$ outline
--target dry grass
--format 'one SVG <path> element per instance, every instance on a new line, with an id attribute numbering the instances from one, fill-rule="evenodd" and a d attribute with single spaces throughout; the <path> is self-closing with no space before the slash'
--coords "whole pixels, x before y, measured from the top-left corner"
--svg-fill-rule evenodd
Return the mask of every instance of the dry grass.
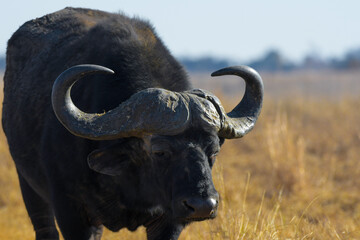
<path id="1" fill-rule="evenodd" d="M 298 74 L 264 75 L 267 96 L 261 117 L 252 133 L 242 139 L 227 141 L 224 146 L 213 171 L 215 184 L 222 197 L 219 215 L 215 220 L 192 224 L 181 234 L 180 239 L 228 239 L 233 240 L 252 239 L 360 239 L 360 110 L 360 97 L 352 91 L 360 86 L 360 73 L 336 73 L 336 87 L 343 92 L 329 91 L 332 87 L 321 88 L 321 83 L 331 83 L 330 79 L 334 79 L 334 73 L 319 74 L 297 73 Z M 34 234 L 22 201 L 14 165 L 8 153 L 5 137 L 1 133 L 0 138 L 0 239 L 34 239 Z M 145 239 L 144 229 L 140 229 L 134 234 L 125 230 L 115 233 L 105 232 L 103 239 Z M 220 93 L 229 110 L 238 99 Z M 209 88 L 219 92 L 219 86 L 210 83 Z M 287 86 L 281 96 L 281 86 Z"/>

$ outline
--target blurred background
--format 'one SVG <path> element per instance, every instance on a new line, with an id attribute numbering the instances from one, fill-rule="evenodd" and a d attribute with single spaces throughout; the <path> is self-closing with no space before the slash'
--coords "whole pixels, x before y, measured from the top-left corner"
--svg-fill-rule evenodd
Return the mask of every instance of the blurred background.
<path id="1" fill-rule="evenodd" d="M 61 9 L 67 6 L 93 8 L 113 12 L 123 12 L 130 16 L 136 16 L 147 19 L 154 25 L 158 33 L 175 56 L 179 58 L 190 71 L 210 71 L 217 67 L 229 64 L 244 63 L 252 65 L 259 70 L 278 71 L 288 71 L 298 69 L 344 69 L 359 68 L 360 44 L 360 33 L 358 29 L 360 2 L 353 0 L 341 1 L 335 0 L 331 1 L 319 0 L 288 1 L 284 0 L 268 1 L 243 1 L 229 0 L 222 2 L 211 0 L 192 1 L 188 0 L 173 2 L 161 0 L 145 1 L 104 0 L 100 1 L 93 0 L 51 1 L 40 0 L 28 1 L 13 0 L 1 4 L 2 13 L 0 17 L 1 26 L 0 31 L 0 47 L 1 65 L 3 69 L 7 41 L 17 28 L 27 21 Z"/>
<path id="2" fill-rule="evenodd" d="M 262 113 L 254 130 L 242 139 L 225 142 L 213 171 L 215 184 L 222 197 L 219 215 L 215 220 L 192 224 L 181 234 L 180 239 L 360 239 L 360 51 L 360 2 L 353 0 L 337 1 L 311 0 L 293 1 L 278 0 L 272 1 L 200 0 L 167 1 L 163 0 L 145 1 L 101 0 L 47 1 L 43 0 L 23 1 L 12 0 L 1 3 L 0 26 L 0 79 L 5 71 L 6 42 L 24 22 L 61 9 L 67 6 L 91 8 L 112 12 L 123 12 L 128 15 L 147 19 L 154 25 L 157 32 L 174 56 L 184 65 L 194 86 L 210 90 L 219 96 L 228 111 L 239 101 L 244 90 L 244 85 L 237 77 L 211 78 L 209 73 L 225 66 L 245 64 L 251 66 L 261 73 L 265 87 L 265 98 Z M 5 136 L 0 134 L 0 239 L 34 239 L 34 234 L 21 197 L 15 168 L 8 151 Z M 119 233 L 105 232 L 104 239 L 145 239 L 144 229 L 140 229 L 134 234 L 122 229 Z"/>

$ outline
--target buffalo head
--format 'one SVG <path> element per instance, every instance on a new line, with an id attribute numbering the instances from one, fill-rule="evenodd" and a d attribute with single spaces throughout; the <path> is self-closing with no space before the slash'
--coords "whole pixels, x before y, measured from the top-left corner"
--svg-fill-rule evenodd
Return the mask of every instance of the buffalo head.
<path id="1" fill-rule="evenodd" d="M 182 92 L 174 92 L 159 88 L 150 88 L 137 92 L 117 107 L 105 113 L 85 113 L 76 107 L 70 97 L 71 88 L 76 81 L 86 75 L 97 73 L 114 73 L 110 69 L 95 65 L 78 65 L 67 70 L 59 76 L 53 86 L 52 99 L 53 108 L 58 119 L 71 133 L 77 136 L 93 140 L 114 140 L 112 144 L 91 153 L 88 158 L 88 163 L 91 169 L 106 175 L 110 175 L 118 179 L 119 184 L 133 186 L 124 197 L 127 203 L 127 207 L 148 213 L 154 219 L 146 221 L 142 224 L 149 228 L 149 238 L 175 234 L 181 232 L 181 227 L 190 222 L 212 218 L 216 216 L 219 198 L 212 181 L 211 169 L 224 139 L 241 138 L 253 128 L 261 109 L 263 96 L 263 87 L 261 77 L 252 69 L 246 66 L 228 67 L 215 72 L 211 76 L 234 75 L 242 77 L 246 83 L 246 90 L 243 98 L 237 106 L 230 112 L 226 113 L 218 98 L 210 92 L 199 89 L 194 89 Z M 128 141 L 124 142 L 125 137 Z"/>

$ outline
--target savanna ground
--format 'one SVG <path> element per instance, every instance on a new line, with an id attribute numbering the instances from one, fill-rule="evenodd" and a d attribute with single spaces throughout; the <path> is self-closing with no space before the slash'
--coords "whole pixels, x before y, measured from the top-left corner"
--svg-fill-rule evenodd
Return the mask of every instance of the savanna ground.
<path id="1" fill-rule="evenodd" d="M 267 239 L 360 239 L 360 79 L 360 72 L 297 72 L 297 73 L 263 74 L 265 88 L 265 99 L 262 113 L 254 130 L 242 139 L 226 141 L 213 170 L 213 176 L 216 187 L 221 195 L 221 203 L 218 216 L 215 220 L 192 224 L 183 231 L 179 239 Z M 21 197 L 15 167 L 9 155 L 5 137 L 1 131 L 0 138 L 0 239 L 34 239 L 34 234 Z M 242 87 L 238 78 L 211 79 L 202 75 L 193 75 L 194 86 L 208 89 L 217 94 L 223 102 L 226 109 L 230 110 L 240 98 L 239 92 Z M 145 239 L 144 229 L 140 228 L 135 234 L 125 230 L 115 233 L 105 231 L 103 239 Z"/>

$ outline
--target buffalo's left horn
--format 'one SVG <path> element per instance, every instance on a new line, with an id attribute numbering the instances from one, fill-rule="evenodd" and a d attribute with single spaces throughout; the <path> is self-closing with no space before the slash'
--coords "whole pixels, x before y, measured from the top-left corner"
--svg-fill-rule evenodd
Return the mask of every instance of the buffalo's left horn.
<path id="1" fill-rule="evenodd" d="M 261 78 L 259 74 L 253 69 L 249 67 L 245 66 L 235 66 L 221 69 L 211 74 L 211 76 L 234 75 L 238 76 L 244 79 L 246 83 L 245 93 L 242 100 L 240 102 L 232 111 L 226 114 L 221 106 L 221 118 L 223 118 L 222 123 L 221 129 L 219 131 L 219 136 L 230 139 L 233 138 L 240 138 L 247 134 L 254 126 L 257 119 L 260 113 L 262 107 L 263 95 L 263 83 Z"/>
<path id="2" fill-rule="evenodd" d="M 72 134 L 85 138 L 96 140 L 109 140 L 124 137 L 137 137 L 149 134 L 174 135 L 185 130 L 190 122 L 188 102 L 182 94 L 158 88 L 151 88 L 143 90 L 134 94 L 127 100 L 123 102 L 117 107 L 105 113 L 86 113 L 77 108 L 72 101 L 70 94 L 71 88 L 76 81 L 85 76 L 96 73 L 105 73 L 110 74 L 114 73 L 112 70 L 98 65 L 79 65 L 70 68 L 60 74 L 53 85 L 52 94 L 52 103 L 54 112 L 59 120 Z"/>

